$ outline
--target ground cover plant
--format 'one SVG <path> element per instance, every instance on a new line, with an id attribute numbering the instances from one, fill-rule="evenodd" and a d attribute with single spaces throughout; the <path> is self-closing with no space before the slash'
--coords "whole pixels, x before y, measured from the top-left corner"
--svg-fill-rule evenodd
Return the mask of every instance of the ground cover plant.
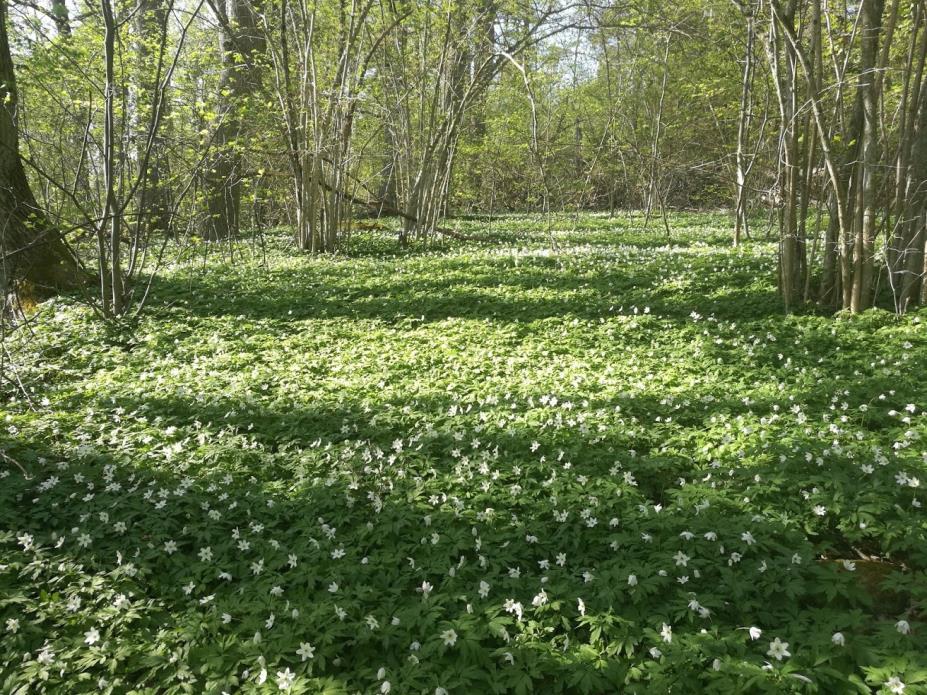
<path id="1" fill-rule="evenodd" d="M 147 311 L 136 323 L 108 328 L 76 301 L 61 297 L 41 307 L 42 318 L 12 346 L 21 392 L 4 401 L 0 434 L 0 688 L 3 692 L 580 693 L 927 692 L 927 520 L 920 483 L 927 479 L 924 311 L 851 315 L 784 314 L 774 286 L 776 248 L 760 241 L 729 249 L 729 224 L 723 216 L 679 214 L 648 232 L 639 216 L 555 218 L 551 245 L 546 221 L 522 217 L 461 223 L 471 241 L 445 237 L 429 247 L 398 251 L 393 237 L 379 231 L 352 236 L 343 253 L 324 258 L 295 255 L 284 233 L 255 242 L 180 253 L 155 281 Z"/>

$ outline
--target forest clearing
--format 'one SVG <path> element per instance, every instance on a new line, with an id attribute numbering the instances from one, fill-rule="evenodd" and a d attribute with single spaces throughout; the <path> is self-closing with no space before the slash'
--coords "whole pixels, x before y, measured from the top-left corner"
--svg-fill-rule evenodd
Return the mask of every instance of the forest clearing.
<path id="1" fill-rule="evenodd" d="M 393 695 L 760 693 L 927 695 L 927 173 L 927 0 L 0 0 L 0 694 L 307 693 Z"/>
<path id="2" fill-rule="evenodd" d="M 673 238 L 642 229 L 643 216 L 556 218 L 557 252 L 551 252 L 544 218 L 496 219 L 493 242 L 449 241 L 435 249 L 396 251 L 394 237 L 371 231 L 354 238 L 344 256 L 293 257 L 287 235 L 267 236 L 266 259 L 255 241 L 236 244 L 233 261 L 195 251 L 171 263 L 153 285 L 149 309 L 131 333 L 115 333 L 71 300 L 44 305 L 34 334 L 17 346 L 30 396 L 7 403 L 2 449 L 31 472 L 30 479 L 6 469 L 0 495 L 1 672 L 5 691 L 267 692 L 870 692 L 900 682 L 912 693 L 927 684 L 925 546 L 923 377 L 927 348 L 920 311 L 898 320 L 888 311 L 837 320 L 822 314 L 783 315 L 772 278 L 775 244 L 730 248 L 726 215 L 673 215 Z M 487 226 L 483 220 L 460 225 L 474 236 Z"/>

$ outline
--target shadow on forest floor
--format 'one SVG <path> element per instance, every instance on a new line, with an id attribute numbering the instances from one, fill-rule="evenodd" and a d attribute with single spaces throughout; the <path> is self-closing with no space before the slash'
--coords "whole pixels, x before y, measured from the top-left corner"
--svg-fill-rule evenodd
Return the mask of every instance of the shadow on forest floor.
<path id="1" fill-rule="evenodd" d="M 173 269 L 155 281 L 151 305 L 131 343 L 107 342 L 96 325 L 66 306 L 36 333 L 33 404 L 10 404 L 0 449 L 24 463 L 36 477 L 5 476 L 0 491 L 0 621 L 20 621 L 0 636 L 0 668 L 19 684 L 47 677 L 46 689 L 64 692 L 84 674 L 122 680 L 114 688 L 187 691 L 259 690 L 290 668 L 305 692 L 372 692 L 390 679 L 395 692 L 728 692 L 782 692 L 789 673 L 809 674 L 819 692 L 850 692 L 847 674 L 865 680 L 870 659 L 848 662 L 849 647 L 923 668 L 923 652 L 894 626 L 902 616 L 919 635 L 925 609 L 925 528 L 911 477 L 925 477 L 917 443 L 925 438 L 921 382 L 927 351 L 919 323 L 872 314 L 844 321 L 781 314 L 771 258 L 749 248 L 736 251 L 709 244 L 628 246 L 605 230 L 603 244 L 553 255 L 541 247 L 513 250 L 465 245 L 441 251 L 308 258 L 273 248 L 267 269 L 252 259 Z M 780 637 L 791 646 L 790 660 L 767 670 L 769 640 Z M 46 644 L 60 657 L 61 669 L 46 669 L 37 659 Z M 882 573 L 873 585 L 860 578 L 871 564 Z M 761 626 L 763 640 L 750 639 L 744 626 Z M 837 630 L 846 634 L 847 649 L 831 640 Z M 113 660 L 91 662 L 107 645 Z M 840 561 L 858 559 L 857 574 Z"/>
<path id="2" fill-rule="evenodd" d="M 439 253 L 385 255 L 368 257 L 340 256 L 324 258 L 292 257 L 285 267 L 273 266 L 266 271 L 249 264 L 210 266 L 210 272 L 182 271 L 155 279 L 152 304 L 179 302 L 192 314 L 202 316 L 243 316 L 259 319 L 318 319 L 341 318 L 378 320 L 391 323 L 406 317 L 423 317 L 427 321 L 459 318 L 527 322 L 556 318 L 596 321 L 649 308 L 652 314 L 683 322 L 694 312 L 729 320 L 755 320 L 782 313 L 782 304 L 768 281 L 769 265 L 762 257 L 733 255 L 729 249 L 689 248 L 656 251 L 638 246 L 623 249 L 612 244 L 584 255 L 545 255 L 535 250 L 487 253 L 470 246 Z"/>

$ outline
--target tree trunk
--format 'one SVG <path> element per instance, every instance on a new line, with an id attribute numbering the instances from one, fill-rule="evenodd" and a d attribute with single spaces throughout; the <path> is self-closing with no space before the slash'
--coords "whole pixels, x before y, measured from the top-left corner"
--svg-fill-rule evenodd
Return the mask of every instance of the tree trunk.
<path id="1" fill-rule="evenodd" d="M 122 315 L 125 299 L 123 288 L 122 261 L 122 215 L 117 200 L 115 173 L 116 150 L 115 145 L 115 102 L 117 86 L 115 75 L 115 50 L 116 26 L 111 0 L 102 0 L 101 6 L 104 22 L 105 99 L 104 112 L 104 134 L 102 160 L 105 201 L 103 214 L 98 229 L 98 245 L 100 269 L 102 309 L 105 317 Z M 108 231 L 108 255 L 106 237 Z"/>
<path id="2" fill-rule="evenodd" d="M 781 217 L 779 248 L 779 290 L 788 313 L 801 298 L 802 281 L 805 264 L 805 246 L 799 221 L 801 202 L 801 184 L 803 180 L 800 170 L 799 137 L 800 123 L 798 116 L 798 48 L 792 42 L 795 32 L 796 3 L 792 0 L 783 8 L 776 8 L 776 12 L 771 21 L 769 53 L 780 113 L 780 128 L 781 186 L 783 201 Z M 782 32 L 776 29 L 781 26 Z"/>
<path id="3" fill-rule="evenodd" d="M 263 34 L 257 27 L 258 10 L 246 0 L 228 0 L 229 8 L 225 4 L 226 0 L 220 0 L 221 4 L 212 5 L 221 26 L 221 42 L 222 68 L 219 87 L 220 100 L 219 121 L 214 141 L 215 153 L 206 171 L 207 238 L 214 240 L 233 238 L 239 233 L 242 184 L 242 170 L 243 160 L 238 143 L 243 128 L 240 116 L 243 104 L 261 84 L 255 58 L 265 49 Z"/>
<path id="4" fill-rule="evenodd" d="M 752 6 L 744 6 L 746 18 L 746 45 L 739 106 L 736 160 L 735 223 L 733 246 L 739 246 L 742 234 L 749 236 L 749 225 L 747 213 L 746 181 L 747 171 L 746 155 L 747 139 L 751 123 L 752 101 L 752 88 L 754 64 L 755 21 Z"/>
<path id="5" fill-rule="evenodd" d="M 922 86 L 912 135 L 913 143 L 910 158 L 910 166 L 906 176 L 904 207 L 899 238 L 900 242 L 896 291 L 898 295 L 897 308 L 900 312 L 906 311 L 910 303 L 924 303 L 927 284 L 924 280 L 925 263 L 927 259 L 925 248 L 927 241 L 926 219 L 927 207 L 927 97 Z"/>
<path id="6" fill-rule="evenodd" d="M 887 260 L 897 313 L 904 313 L 912 303 L 917 303 L 919 299 L 924 248 L 924 222 L 923 215 L 927 199 L 927 105 L 925 98 L 923 78 L 927 49 L 927 28 L 922 3 L 916 3 L 904 73 L 898 142 L 895 155 L 895 184 L 890 214 L 893 223 L 887 249 Z"/>
<path id="7" fill-rule="evenodd" d="M 879 163 L 879 107 L 880 103 L 879 84 L 875 71 L 877 61 L 884 6 L 884 0 L 867 0 L 863 5 L 862 45 L 858 93 L 863 115 L 863 123 L 859 161 L 857 166 L 856 207 L 854 225 L 855 236 L 853 254 L 853 289 L 849 308 L 854 314 L 872 306 L 872 287 L 874 271 L 874 246 L 877 216 L 876 202 L 877 170 Z"/>
<path id="8" fill-rule="evenodd" d="M 135 20 L 136 42 L 136 57 L 140 69 L 135 91 L 133 122 L 133 137 L 135 141 L 136 158 L 139 164 L 145 161 L 146 140 L 157 99 L 157 86 L 151 67 L 152 61 L 157 62 L 159 56 L 151 51 L 153 41 L 158 50 L 163 50 L 167 25 L 167 8 L 163 0 L 140 0 Z M 156 134 L 148 158 L 147 172 L 143 174 L 136 198 L 138 231 L 141 238 L 145 238 L 152 232 L 165 234 L 169 231 L 171 214 L 171 198 L 168 180 L 169 176 L 167 153 L 163 136 Z M 161 112 L 161 122 L 168 121 L 169 100 L 161 100 L 159 104 Z"/>
<path id="9" fill-rule="evenodd" d="M 39 299 L 49 296 L 58 290 L 76 287 L 78 281 L 77 267 L 59 234 L 38 204 L 29 185 L 18 149 L 17 115 L 18 99 L 14 70 L 7 33 L 7 0 L 0 0 L 0 239 L 2 263 L 0 267 L 0 287 L 6 296 L 12 291 L 18 293 L 21 299 Z"/>
<path id="10" fill-rule="evenodd" d="M 51 0 L 51 12 L 58 37 L 69 37 L 71 34 L 69 11 L 65 0 Z"/>

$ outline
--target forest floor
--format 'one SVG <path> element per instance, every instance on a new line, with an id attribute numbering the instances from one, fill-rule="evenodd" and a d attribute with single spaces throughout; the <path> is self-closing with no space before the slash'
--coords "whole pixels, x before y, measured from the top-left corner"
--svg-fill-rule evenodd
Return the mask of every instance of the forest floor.
<path id="1" fill-rule="evenodd" d="M 252 241 L 203 257 L 201 247 L 180 254 L 154 281 L 149 307 L 135 326 L 113 330 L 70 299 L 46 304 L 32 334 L 19 331 L 12 346 L 17 375 L 29 393 L 3 403 L 0 503 L 0 692 L 24 692 L 589 693 L 927 692 L 927 416 L 927 312 L 897 318 L 879 310 L 855 317 L 783 314 L 775 293 L 775 248 L 760 241 L 729 249 L 730 223 L 724 215 L 677 215 L 668 241 L 658 221 L 645 231 L 640 218 L 557 218 L 552 251 L 543 222 L 523 217 L 462 223 L 461 230 L 488 241 L 445 240 L 433 248 L 399 251 L 394 238 L 376 231 L 355 235 L 344 254 L 314 259 L 293 252 L 283 233 Z"/>

